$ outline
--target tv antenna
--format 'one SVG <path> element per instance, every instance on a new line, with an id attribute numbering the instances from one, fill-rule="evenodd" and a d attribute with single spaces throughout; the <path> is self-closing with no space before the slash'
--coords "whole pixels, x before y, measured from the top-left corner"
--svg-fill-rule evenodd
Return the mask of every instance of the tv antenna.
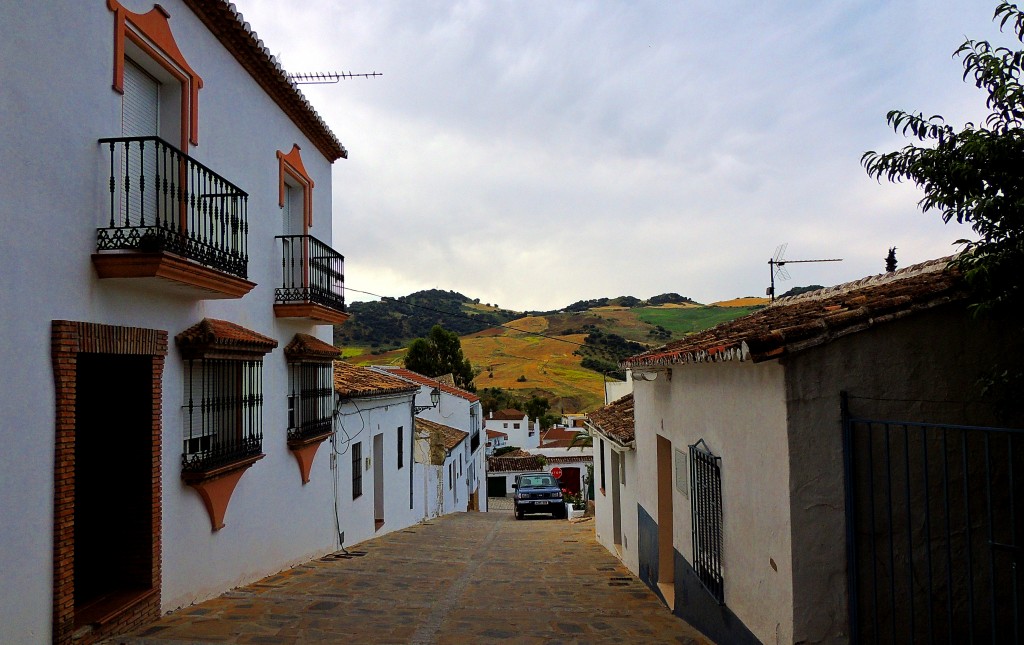
<path id="1" fill-rule="evenodd" d="M 770 286 L 766 291 L 772 302 L 775 300 L 775 280 L 777 276 L 781 280 L 787 280 L 791 277 L 788 271 L 785 267 L 786 264 L 797 263 L 837 262 L 843 259 L 836 259 L 785 260 L 783 257 L 789 244 L 784 243 L 777 247 L 774 255 L 768 262 L 770 269 Z"/>
<path id="2" fill-rule="evenodd" d="M 318 72 L 314 73 L 293 73 L 286 76 L 296 84 L 331 84 L 339 82 L 342 78 L 351 78 L 360 77 L 369 78 L 383 75 L 381 73 L 376 72 L 368 73 L 334 72 Z"/>

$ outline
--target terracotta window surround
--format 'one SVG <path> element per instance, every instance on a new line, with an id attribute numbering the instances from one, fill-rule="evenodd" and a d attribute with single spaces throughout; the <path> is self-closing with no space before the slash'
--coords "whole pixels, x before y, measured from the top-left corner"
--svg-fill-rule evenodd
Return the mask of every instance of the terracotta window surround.
<path id="1" fill-rule="evenodd" d="M 178 143 L 181 150 L 187 150 L 189 142 L 198 146 L 198 94 L 203 85 L 202 79 L 186 61 L 175 40 L 169 24 L 170 14 L 159 4 L 145 14 L 134 13 L 123 6 L 116 0 L 107 0 L 108 9 L 115 13 L 113 90 L 123 94 L 125 55 L 125 39 L 130 40 L 181 83 L 181 135 Z"/>
<path id="2" fill-rule="evenodd" d="M 287 154 L 279 150 L 276 152 L 279 168 L 279 206 L 284 209 L 285 203 L 285 193 L 286 177 L 290 178 L 302 190 L 303 198 L 303 234 L 307 236 L 312 225 L 312 192 L 315 185 L 305 168 L 301 156 L 301 149 L 297 144 L 293 144 L 292 148 Z"/>
<path id="3" fill-rule="evenodd" d="M 276 340 L 227 321 L 206 318 L 174 337 L 183 359 L 187 361 L 217 360 L 222 361 L 262 361 L 264 356 L 279 345 Z M 244 472 L 264 456 L 262 451 L 226 464 L 221 464 L 205 469 L 182 471 L 182 478 L 186 484 L 196 489 L 203 501 L 210 518 L 212 530 L 217 531 L 225 526 L 224 516 L 233 491 Z"/>

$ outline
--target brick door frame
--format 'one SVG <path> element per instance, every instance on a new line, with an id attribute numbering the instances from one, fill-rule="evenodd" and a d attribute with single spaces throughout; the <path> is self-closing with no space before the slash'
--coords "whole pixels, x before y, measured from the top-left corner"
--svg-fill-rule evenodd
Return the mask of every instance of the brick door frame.
<path id="1" fill-rule="evenodd" d="M 76 639 L 76 643 L 88 643 L 142 625 L 159 617 L 161 577 L 161 508 L 162 380 L 168 340 L 168 333 L 162 330 L 104 325 L 95 323 L 55 320 L 51 324 L 51 354 L 55 383 L 55 437 L 53 567 L 53 610 L 52 639 L 54 643 L 70 643 L 75 630 L 74 601 L 74 545 L 76 397 L 78 355 L 91 353 L 144 356 L 151 357 L 152 406 L 151 423 L 152 449 L 152 591 L 143 595 L 110 617 L 84 638 Z"/>

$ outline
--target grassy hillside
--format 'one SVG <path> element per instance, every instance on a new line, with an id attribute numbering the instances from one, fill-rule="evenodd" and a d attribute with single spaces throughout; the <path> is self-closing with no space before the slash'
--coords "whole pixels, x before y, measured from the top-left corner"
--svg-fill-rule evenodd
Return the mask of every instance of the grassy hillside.
<path id="1" fill-rule="evenodd" d="M 506 323 L 506 327 L 494 327 L 461 336 L 462 350 L 478 372 L 475 382 L 476 388 L 501 387 L 527 397 L 538 395 L 549 399 L 553 409 L 567 412 L 590 411 L 602 404 L 605 376 L 580 365 L 584 357 L 601 360 L 613 367 L 621 357 L 607 340 L 619 336 L 621 341 L 635 341 L 649 347 L 656 347 L 694 332 L 749 313 L 759 305 L 738 302 L 729 306 L 705 306 L 694 304 L 671 304 L 659 306 L 603 306 L 581 312 L 565 312 L 526 316 Z M 345 357 L 357 364 L 401 364 L 405 350 L 372 353 L 370 347 L 350 345 L 344 347 Z M 598 344 L 585 343 L 588 335 Z M 632 348 L 629 353 L 643 350 Z M 625 342 L 618 345 L 633 347 Z"/>

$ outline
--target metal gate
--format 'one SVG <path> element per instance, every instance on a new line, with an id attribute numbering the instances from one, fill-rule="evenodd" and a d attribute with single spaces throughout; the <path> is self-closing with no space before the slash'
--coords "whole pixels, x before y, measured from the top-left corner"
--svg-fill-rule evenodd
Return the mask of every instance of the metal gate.
<path id="1" fill-rule="evenodd" d="M 1024 637 L 1024 509 L 1017 506 L 1024 497 L 1024 430 L 855 418 L 849 414 L 845 394 L 842 403 L 844 446 L 851 643 L 1020 643 Z"/>

